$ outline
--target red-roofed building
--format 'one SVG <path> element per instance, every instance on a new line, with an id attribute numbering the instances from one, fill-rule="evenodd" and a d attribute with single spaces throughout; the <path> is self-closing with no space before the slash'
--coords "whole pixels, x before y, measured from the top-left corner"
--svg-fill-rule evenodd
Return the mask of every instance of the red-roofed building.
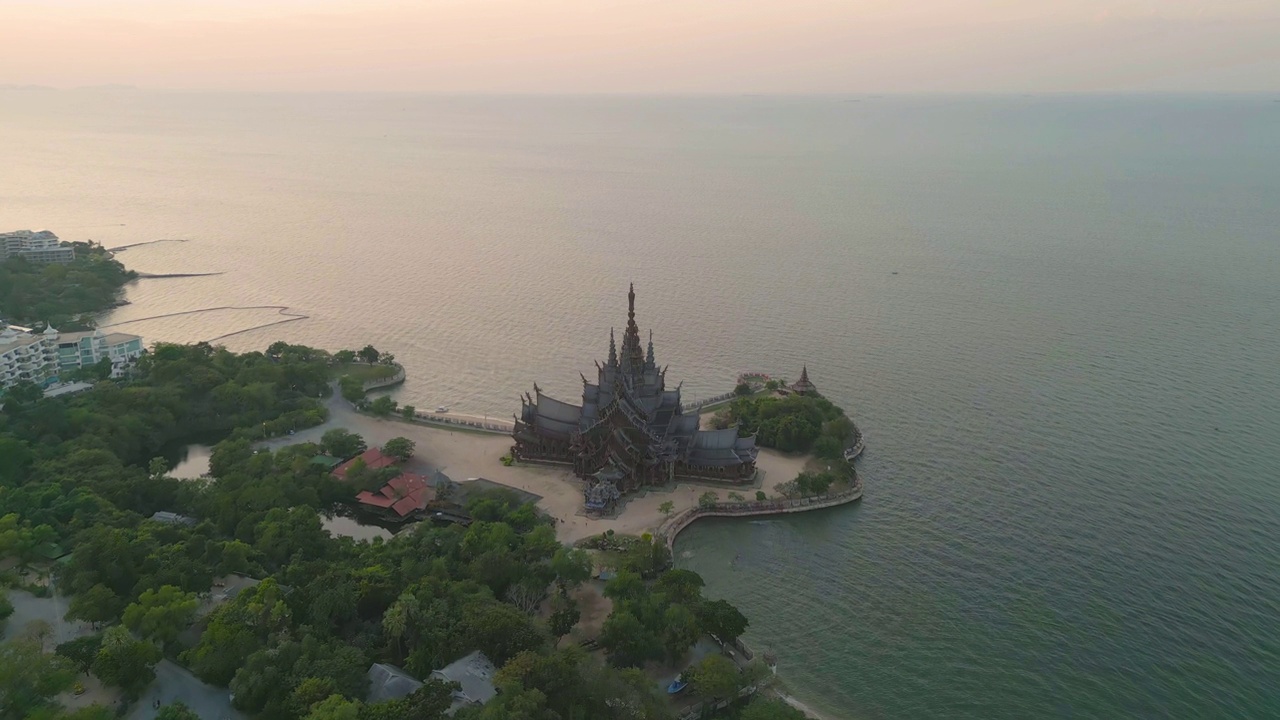
<path id="1" fill-rule="evenodd" d="M 363 461 L 368 470 L 376 470 L 391 466 L 399 462 L 397 458 L 383 454 L 380 449 L 375 447 L 367 450 L 363 453 L 340 464 L 333 470 L 333 475 L 340 479 L 344 479 L 350 467 L 358 461 Z"/>
<path id="2" fill-rule="evenodd" d="M 387 515 L 393 519 L 404 519 L 415 513 L 425 511 L 428 505 L 435 497 L 435 491 L 430 485 L 427 478 L 416 474 L 405 473 L 394 478 L 376 492 L 363 491 L 357 495 L 357 501 L 367 509 Z"/>

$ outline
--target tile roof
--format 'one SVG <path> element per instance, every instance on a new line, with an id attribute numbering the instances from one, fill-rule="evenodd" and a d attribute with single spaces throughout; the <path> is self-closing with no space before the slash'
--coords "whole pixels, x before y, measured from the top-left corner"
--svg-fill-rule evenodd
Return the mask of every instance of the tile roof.
<path id="1" fill-rule="evenodd" d="M 362 504 L 380 508 L 389 508 L 398 515 L 403 517 L 415 511 L 425 509 L 427 505 L 435 496 L 435 491 L 425 476 L 408 473 L 404 473 L 394 478 L 376 492 L 363 491 L 357 495 L 357 501 Z"/>
<path id="2" fill-rule="evenodd" d="M 380 449 L 375 447 L 367 450 L 363 453 L 340 464 L 334 469 L 333 474 L 340 479 L 345 479 L 346 474 L 352 465 L 358 460 L 362 460 L 368 469 L 375 470 L 391 466 L 399 462 L 396 458 L 382 454 Z"/>

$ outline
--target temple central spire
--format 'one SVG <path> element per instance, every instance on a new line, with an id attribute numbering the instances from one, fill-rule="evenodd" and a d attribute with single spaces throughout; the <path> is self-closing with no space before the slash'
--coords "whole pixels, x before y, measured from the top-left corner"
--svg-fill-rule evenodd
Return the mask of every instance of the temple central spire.
<path id="1" fill-rule="evenodd" d="M 635 320 L 635 297 L 634 282 L 629 287 L 628 300 L 628 321 L 623 343 L 621 357 L 627 381 L 635 383 L 643 372 L 645 354 L 641 344 L 638 325 Z"/>

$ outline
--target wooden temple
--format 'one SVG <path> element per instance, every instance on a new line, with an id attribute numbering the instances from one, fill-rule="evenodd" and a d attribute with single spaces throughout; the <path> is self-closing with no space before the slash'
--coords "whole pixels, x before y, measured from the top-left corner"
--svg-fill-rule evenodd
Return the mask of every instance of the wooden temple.
<path id="1" fill-rule="evenodd" d="M 651 332 L 647 349 L 643 348 L 635 318 L 635 292 L 632 284 L 628 296 L 628 321 L 620 350 L 611 329 L 608 356 L 604 364 L 597 361 L 597 381 L 593 383 L 583 376 L 582 405 L 573 405 L 543 394 L 535 383 L 533 395 L 525 394 L 513 433 L 512 457 L 520 461 L 571 464 L 576 475 L 584 480 L 584 502 L 589 510 L 610 510 L 623 494 L 687 477 L 746 483 L 754 478 L 757 453 L 754 436 L 739 438 L 737 428 L 700 430 L 698 413 L 684 414 L 679 387 L 666 389 L 666 368 L 657 366 Z"/>

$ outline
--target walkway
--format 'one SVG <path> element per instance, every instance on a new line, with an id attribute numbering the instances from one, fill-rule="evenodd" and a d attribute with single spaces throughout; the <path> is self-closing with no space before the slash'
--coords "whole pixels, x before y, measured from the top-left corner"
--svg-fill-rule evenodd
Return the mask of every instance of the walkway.
<path id="1" fill-rule="evenodd" d="M 838 506 L 856 501 L 862 497 L 863 489 L 860 481 L 851 488 L 842 492 L 828 495 L 786 500 L 730 502 L 692 508 L 670 518 L 659 527 L 657 534 L 665 539 L 669 551 L 674 552 L 674 543 L 678 534 L 698 519 L 706 517 L 736 517 L 784 514 L 809 511 Z"/>
<path id="2" fill-rule="evenodd" d="M 246 720 L 247 716 L 232 707 L 228 690 L 204 683 L 188 671 L 165 658 L 155 666 L 156 680 L 144 693 L 127 716 L 127 720 L 152 720 L 159 712 L 152 704 L 158 698 L 163 706 L 179 701 L 183 702 L 203 720 Z"/>

